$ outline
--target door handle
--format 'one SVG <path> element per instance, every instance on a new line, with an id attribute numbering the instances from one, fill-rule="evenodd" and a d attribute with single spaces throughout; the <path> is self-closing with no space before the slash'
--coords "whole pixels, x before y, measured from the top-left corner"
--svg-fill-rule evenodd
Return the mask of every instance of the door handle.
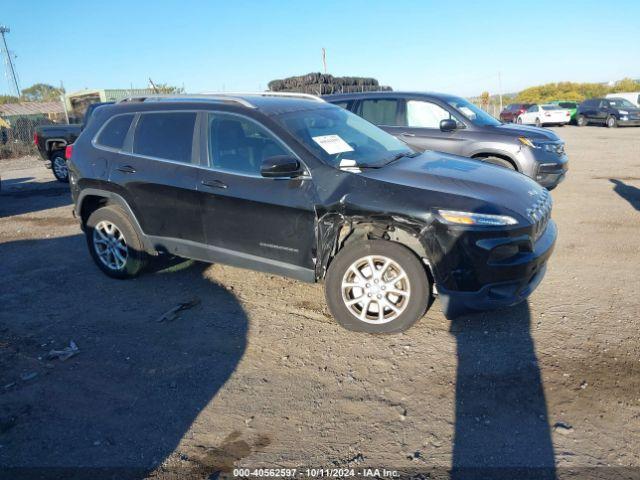
<path id="1" fill-rule="evenodd" d="M 410 137 L 414 137 L 417 136 L 413 133 L 406 132 L 402 132 L 401 135 L 401 136 Z"/>
<path id="2" fill-rule="evenodd" d="M 125 165 L 117 167 L 117 170 L 123 173 L 131 174 L 136 173 L 136 169 L 131 166 L 127 165 Z"/>
<path id="3" fill-rule="evenodd" d="M 219 180 L 202 180 L 201 183 L 202 185 L 213 188 L 218 188 L 225 189 L 229 187 L 226 184 Z"/>

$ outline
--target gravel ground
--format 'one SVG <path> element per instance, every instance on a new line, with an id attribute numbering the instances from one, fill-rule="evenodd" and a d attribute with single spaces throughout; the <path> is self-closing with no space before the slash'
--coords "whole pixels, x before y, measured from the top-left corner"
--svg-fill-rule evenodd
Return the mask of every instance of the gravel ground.
<path id="1" fill-rule="evenodd" d="M 117 478 L 201 478 L 233 468 L 328 467 L 382 467 L 446 477 L 450 467 L 543 467 L 532 478 L 638 477 L 640 470 L 640 129 L 568 128 L 555 129 L 567 141 L 570 175 L 553 193 L 559 238 L 544 281 L 527 303 L 511 309 L 446 321 L 437 302 L 418 324 L 403 335 L 373 336 L 348 332 L 338 327 L 328 314 L 320 286 L 218 265 L 182 262 L 126 282 L 109 279 L 93 265 L 77 222 L 72 217 L 68 191 L 34 158 L 0 162 L 0 466 L 120 468 Z M 201 302 L 170 322 L 157 319 L 177 304 L 195 299 Z M 68 360 L 47 359 L 48 351 L 67 347 L 72 340 L 80 351 Z M 483 471 L 478 478 L 498 476 Z"/>

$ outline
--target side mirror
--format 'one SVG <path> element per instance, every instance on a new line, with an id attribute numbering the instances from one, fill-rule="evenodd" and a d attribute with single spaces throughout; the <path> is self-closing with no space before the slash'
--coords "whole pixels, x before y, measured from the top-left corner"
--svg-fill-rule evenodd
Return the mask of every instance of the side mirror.
<path id="1" fill-rule="evenodd" d="M 440 130 L 444 132 L 448 132 L 453 131 L 457 129 L 457 123 L 455 120 L 451 119 L 442 119 L 440 123 Z"/>
<path id="2" fill-rule="evenodd" d="M 261 168 L 261 174 L 263 177 L 274 178 L 282 177 L 287 178 L 292 178 L 298 176 L 302 173 L 299 161 L 295 157 L 284 155 L 279 155 L 266 158 L 262 163 Z"/>

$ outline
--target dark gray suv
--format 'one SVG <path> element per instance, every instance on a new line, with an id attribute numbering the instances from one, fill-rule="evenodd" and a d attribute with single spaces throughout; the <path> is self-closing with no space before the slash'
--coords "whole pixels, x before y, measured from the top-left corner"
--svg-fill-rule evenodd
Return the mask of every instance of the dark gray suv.
<path id="1" fill-rule="evenodd" d="M 564 150 L 564 142 L 552 131 L 542 128 L 510 124 L 504 124 L 465 99 L 445 94 L 410 92 L 368 92 L 360 94 L 343 94 L 324 96 L 326 100 L 349 110 L 397 137 L 417 151 L 432 150 L 475 158 L 518 171 L 532 178 L 547 189 L 553 189 L 564 179 L 568 166 L 568 159 Z"/>

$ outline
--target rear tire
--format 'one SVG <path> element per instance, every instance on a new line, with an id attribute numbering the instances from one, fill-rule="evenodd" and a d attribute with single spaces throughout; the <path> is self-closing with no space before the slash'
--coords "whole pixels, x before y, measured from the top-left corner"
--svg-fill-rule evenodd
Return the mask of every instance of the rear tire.
<path id="1" fill-rule="evenodd" d="M 606 124 L 607 128 L 617 128 L 618 126 L 617 118 L 615 116 L 609 115 L 606 120 Z"/>
<path id="2" fill-rule="evenodd" d="M 338 323 L 348 330 L 371 333 L 397 333 L 408 329 L 424 315 L 430 305 L 431 287 L 427 273 L 419 258 L 412 252 L 401 244 L 383 240 L 367 240 L 353 243 L 340 250 L 329 266 L 325 281 L 325 295 L 329 309 Z"/>
<path id="3" fill-rule="evenodd" d="M 578 115 L 576 118 L 576 125 L 579 127 L 583 127 L 587 125 L 588 123 L 587 119 L 582 115 Z"/>
<path id="4" fill-rule="evenodd" d="M 516 120 L 517 125 L 518 124 L 522 124 L 523 122 L 521 117 L 519 115 Z"/>
<path id="5" fill-rule="evenodd" d="M 63 150 L 58 150 L 53 152 L 51 156 L 51 168 L 54 175 L 57 180 L 63 183 L 69 183 L 69 178 L 68 169 L 66 161 Z"/>
<path id="6" fill-rule="evenodd" d="M 535 126 L 541 128 L 542 126 L 542 124 L 539 118 L 536 118 L 535 121 Z"/>
<path id="7" fill-rule="evenodd" d="M 136 277 L 147 265 L 147 254 L 134 226 L 127 214 L 121 207 L 110 205 L 95 210 L 89 217 L 86 223 L 85 230 L 86 241 L 91 255 L 98 267 L 107 275 L 113 278 L 124 279 Z"/>

